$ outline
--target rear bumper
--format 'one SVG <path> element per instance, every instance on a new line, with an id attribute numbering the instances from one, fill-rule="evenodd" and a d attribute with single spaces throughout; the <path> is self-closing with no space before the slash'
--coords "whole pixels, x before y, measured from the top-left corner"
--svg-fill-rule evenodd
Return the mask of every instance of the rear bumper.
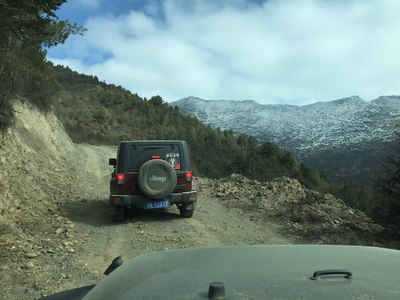
<path id="1" fill-rule="evenodd" d="M 145 203 L 148 201 L 158 201 L 149 198 L 144 195 L 119 195 L 112 194 L 110 197 L 110 205 L 113 206 L 134 207 L 141 208 L 145 208 Z M 168 200 L 170 203 L 170 205 L 176 204 L 177 205 L 185 205 L 186 209 L 190 210 L 195 209 L 197 200 L 197 191 L 192 191 L 190 192 L 174 193 L 160 200 Z"/>

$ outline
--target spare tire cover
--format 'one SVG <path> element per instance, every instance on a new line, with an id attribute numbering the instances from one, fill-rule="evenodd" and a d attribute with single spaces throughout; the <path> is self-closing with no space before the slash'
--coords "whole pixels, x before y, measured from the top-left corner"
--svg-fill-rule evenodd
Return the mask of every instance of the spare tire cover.
<path id="1" fill-rule="evenodd" d="M 171 194 L 174 189 L 176 185 L 177 179 L 176 173 L 172 165 L 164 160 L 159 159 L 155 159 L 145 162 L 140 168 L 138 174 L 138 184 L 142 191 L 147 197 L 155 199 L 160 199 L 165 197 Z"/>

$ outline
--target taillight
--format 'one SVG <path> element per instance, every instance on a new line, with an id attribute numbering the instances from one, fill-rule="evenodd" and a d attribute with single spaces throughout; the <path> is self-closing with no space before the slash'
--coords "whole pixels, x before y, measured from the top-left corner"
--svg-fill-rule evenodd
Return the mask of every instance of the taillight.
<path id="1" fill-rule="evenodd" d="M 158 155 L 154 155 L 150 158 L 155 159 L 160 159 L 160 156 Z"/>
<path id="2" fill-rule="evenodd" d="M 124 182 L 124 174 L 118 174 L 116 175 L 117 181 L 118 184 L 123 184 Z"/>
<path id="3" fill-rule="evenodd" d="M 185 174 L 185 179 L 187 182 L 191 182 L 192 180 L 192 178 L 193 176 L 191 171 L 186 171 Z"/>

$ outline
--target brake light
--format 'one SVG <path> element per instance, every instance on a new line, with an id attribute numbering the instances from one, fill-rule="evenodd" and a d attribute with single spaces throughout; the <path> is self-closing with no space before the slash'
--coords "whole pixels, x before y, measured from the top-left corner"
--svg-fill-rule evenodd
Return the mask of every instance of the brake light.
<path id="1" fill-rule="evenodd" d="M 193 175 L 191 171 L 186 171 L 185 174 L 185 179 L 187 182 L 191 182 L 192 180 Z"/>
<path id="2" fill-rule="evenodd" d="M 155 159 L 160 159 L 160 156 L 158 155 L 154 155 L 150 158 Z"/>
<path id="3" fill-rule="evenodd" d="M 119 184 L 123 184 L 124 182 L 124 176 L 125 178 L 124 174 L 118 174 L 116 175 L 117 179 L 117 183 Z"/>

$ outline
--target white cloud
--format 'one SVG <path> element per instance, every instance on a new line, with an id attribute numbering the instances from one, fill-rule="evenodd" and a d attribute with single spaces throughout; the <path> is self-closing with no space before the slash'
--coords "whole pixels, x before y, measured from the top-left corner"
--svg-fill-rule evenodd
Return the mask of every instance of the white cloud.
<path id="1" fill-rule="evenodd" d="M 248 1 L 201 1 L 191 2 L 170 0 L 158 5 L 152 2 L 141 11 L 131 11 L 119 16 L 105 15 L 90 19 L 86 25 L 88 29 L 84 37 L 71 38 L 63 47 L 68 50 L 64 62 L 77 71 L 98 76 L 110 83 L 121 85 L 142 96 L 150 97 L 159 93 L 167 102 L 191 95 L 209 99 L 252 99 L 264 103 L 276 103 L 280 101 L 296 104 L 302 104 L 356 95 L 368 100 L 387 94 L 400 94 L 400 61 L 397 56 L 400 51 L 400 1 L 390 0 L 381 1 L 363 0 L 336 1 L 328 0 L 267 0 L 261 5 L 250 5 Z M 162 15 L 163 19 L 154 17 Z"/>

